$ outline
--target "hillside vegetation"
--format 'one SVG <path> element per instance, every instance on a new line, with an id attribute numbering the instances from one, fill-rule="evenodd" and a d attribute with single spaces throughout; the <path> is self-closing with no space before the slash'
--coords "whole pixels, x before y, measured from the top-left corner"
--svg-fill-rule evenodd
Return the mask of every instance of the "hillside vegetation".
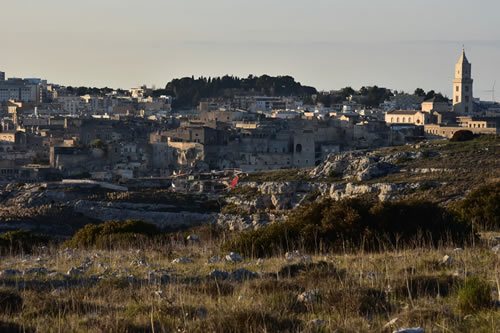
<path id="1" fill-rule="evenodd" d="M 400 328 L 419 327 L 428 332 L 500 332 L 500 222 L 500 181 L 497 164 L 500 143 L 496 137 L 483 137 L 464 142 L 436 142 L 384 150 L 388 155 L 396 150 L 411 149 L 426 153 L 419 160 L 407 159 L 397 160 L 403 171 L 384 177 L 389 181 L 419 181 L 422 187 L 393 200 L 380 201 L 370 195 L 336 201 L 317 192 L 296 210 L 283 212 L 285 219 L 254 230 L 235 232 L 212 224 L 173 232 L 140 220 L 96 222 L 87 224 L 64 241 L 25 231 L 8 232 L 0 236 L 0 332 L 332 332 L 393 332 Z M 120 202 L 136 198 L 142 202 L 162 192 L 139 191 L 134 194 L 97 193 L 93 199 L 107 197 Z M 241 187 L 233 193 L 251 201 L 260 195 L 255 188 Z M 446 163 L 453 173 L 410 173 L 413 168 L 441 168 Z M 166 196 L 157 200 L 164 203 L 192 199 L 187 196 Z M 272 175 L 297 177 L 302 171 L 288 172 Z M 248 214 L 234 203 L 230 208 L 242 215 Z"/>

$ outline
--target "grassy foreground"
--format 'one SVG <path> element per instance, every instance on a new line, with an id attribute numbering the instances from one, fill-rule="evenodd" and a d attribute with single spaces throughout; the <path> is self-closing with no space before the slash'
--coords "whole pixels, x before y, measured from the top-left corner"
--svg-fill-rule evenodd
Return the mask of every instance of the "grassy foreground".
<path id="1" fill-rule="evenodd" d="M 230 263 L 223 261 L 208 263 L 213 254 L 223 258 L 225 253 L 217 253 L 218 243 L 206 239 L 190 245 L 182 241 L 166 245 L 157 244 L 124 250 L 75 250 L 52 247 L 39 249 L 31 255 L 6 256 L 1 261 L 0 318 L 0 331 L 5 332 L 233 332 L 390 332 L 403 327 L 423 327 L 426 332 L 500 332 L 500 313 L 494 305 L 498 299 L 499 257 L 491 248 L 491 236 L 465 249 L 456 249 L 452 245 L 439 248 L 417 248 L 378 253 L 355 253 L 314 255 L 310 258 L 296 255 L 292 261 L 279 256 L 261 260 L 247 259 L 242 262 Z M 208 277 L 214 269 L 230 273 L 241 268 L 258 274 L 258 278 L 248 273 Z M 173 258 L 188 258 L 187 263 L 172 263 Z M 443 261 L 445 254 L 452 258 Z"/>

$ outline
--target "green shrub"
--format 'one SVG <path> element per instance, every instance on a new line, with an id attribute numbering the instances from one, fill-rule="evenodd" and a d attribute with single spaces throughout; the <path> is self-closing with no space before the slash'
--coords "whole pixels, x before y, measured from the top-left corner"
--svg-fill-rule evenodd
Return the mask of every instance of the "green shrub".
<path id="1" fill-rule="evenodd" d="M 466 224 L 459 221 L 452 213 L 434 203 L 422 201 L 369 202 L 358 198 L 338 201 L 326 199 L 320 202 L 314 202 L 304 206 L 291 214 L 287 221 L 273 224 L 261 229 L 240 233 L 233 239 L 224 244 L 223 249 L 239 252 L 244 255 L 257 257 L 268 256 L 299 248 L 303 248 L 308 251 L 357 249 L 376 250 L 382 249 L 386 246 L 411 246 L 417 241 L 437 245 L 439 241 L 452 241 L 459 244 L 469 241 L 470 229 Z"/>
<path id="2" fill-rule="evenodd" d="M 449 295 L 460 280 L 450 275 L 416 275 L 408 277 L 407 284 L 405 281 L 401 281 L 400 286 L 395 289 L 396 294 L 405 297 L 411 297 L 415 299 L 422 297 L 436 297 L 438 296 L 445 297 Z"/>
<path id="3" fill-rule="evenodd" d="M 456 132 L 455 132 L 450 140 L 450 141 L 455 142 L 469 141 L 474 139 L 474 135 L 471 131 L 467 130 L 460 130 Z"/>
<path id="4" fill-rule="evenodd" d="M 163 234 L 159 228 L 154 224 L 145 222 L 141 220 L 128 220 L 124 222 L 118 221 L 110 221 L 99 225 L 89 224 L 75 233 L 72 239 L 66 242 L 65 246 L 76 248 L 90 248 L 92 247 L 108 249 L 123 247 L 136 246 L 146 241 L 161 237 Z"/>
<path id="5" fill-rule="evenodd" d="M 396 165 L 403 165 L 407 163 L 412 160 L 410 158 L 406 156 L 402 156 L 402 157 L 397 158 L 395 162 Z"/>
<path id="6" fill-rule="evenodd" d="M 222 208 L 221 213 L 224 214 L 240 215 L 244 215 L 248 214 L 248 212 L 237 205 L 233 203 L 228 203 Z"/>
<path id="7" fill-rule="evenodd" d="M 258 197 L 262 195 L 262 194 L 257 188 L 246 186 L 240 186 L 242 187 L 237 187 L 229 192 L 228 191 L 228 195 L 234 196 L 237 195 L 242 197 L 245 199 L 250 200 Z"/>
<path id="8" fill-rule="evenodd" d="M 395 244 L 399 240 L 404 244 L 414 240 L 426 241 L 432 243 L 440 241 L 450 241 L 460 244 L 467 242 L 470 235 L 470 228 L 466 223 L 460 222 L 453 213 L 442 207 L 434 203 L 426 201 L 387 201 L 389 202 L 378 203 L 369 210 L 372 216 L 372 225 L 368 228 L 375 234 L 377 239 L 387 239 L 391 244 Z"/>
<path id="9" fill-rule="evenodd" d="M 478 230 L 496 230 L 500 229 L 500 182 L 485 185 L 478 188 L 470 193 L 462 200 L 455 204 L 454 209 L 463 220 L 474 225 Z"/>
<path id="10" fill-rule="evenodd" d="M 4 255 L 7 254 L 31 253 L 34 248 L 41 246 L 46 245 L 51 241 L 50 237 L 42 235 L 34 234 L 30 232 L 22 230 L 12 231 L 6 232 L 0 236 L 0 254 Z"/>
<path id="11" fill-rule="evenodd" d="M 457 299 L 457 305 L 458 309 L 464 313 L 474 313 L 484 308 L 491 306 L 492 300 L 490 294 L 490 288 L 488 284 L 484 281 L 478 278 L 472 278 L 467 280 L 466 280 L 465 284 L 458 290 Z"/>

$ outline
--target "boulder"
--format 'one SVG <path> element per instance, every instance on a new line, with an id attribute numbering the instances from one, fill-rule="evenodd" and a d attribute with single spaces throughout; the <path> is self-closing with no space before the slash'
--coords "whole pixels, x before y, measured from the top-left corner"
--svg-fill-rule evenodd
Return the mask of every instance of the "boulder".
<path id="1" fill-rule="evenodd" d="M 224 280 L 228 278 L 229 277 L 229 273 L 224 271 L 220 271 L 215 269 L 210 273 L 209 273 L 207 277 L 211 279 L 220 280 Z"/>
<path id="2" fill-rule="evenodd" d="M 234 271 L 230 274 L 229 279 L 233 281 L 240 281 L 254 279 L 259 277 L 259 275 L 244 268 L 241 268 Z"/>
<path id="3" fill-rule="evenodd" d="M 147 264 L 146 260 L 144 259 L 137 259 L 139 260 L 135 260 L 130 264 L 133 266 L 146 266 Z"/>
<path id="4" fill-rule="evenodd" d="M 5 269 L 7 270 L 3 270 L 0 274 L 1 277 L 13 277 L 17 276 L 22 275 L 22 272 L 18 270 L 12 269 Z"/>
<path id="5" fill-rule="evenodd" d="M 242 257 L 238 254 L 234 252 L 229 252 L 225 257 L 225 261 L 228 263 L 238 263 L 243 262 L 243 261 Z"/>
<path id="6" fill-rule="evenodd" d="M 194 262 L 193 260 L 185 257 L 180 257 L 182 258 L 177 258 L 172 261 L 172 264 L 193 264 Z"/>
<path id="7" fill-rule="evenodd" d="M 289 252 L 287 252 L 285 253 L 285 257 L 286 261 L 290 262 L 294 262 L 311 263 L 312 261 L 311 257 L 307 255 L 303 255 L 297 250 Z"/>
<path id="8" fill-rule="evenodd" d="M 440 264 L 443 265 L 451 265 L 454 261 L 454 259 L 448 255 L 446 255 L 441 259 Z"/>
<path id="9" fill-rule="evenodd" d="M 194 234 L 191 234 L 186 237 L 187 242 L 188 241 L 194 242 L 198 242 L 200 241 L 200 237 L 198 235 Z"/>
<path id="10" fill-rule="evenodd" d="M 277 210 L 287 210 L 291 208 L 292 195 L 288 194 L 273 194 L 271 197 L 272 203 Z"/>
<path id="11" fill-rule="evenodd" d="M 303 292 L 297 296 L 297 301 L 301 303 L 311 303 L 317 301 L 319 295 L 319 291 L 318 289 L 314 289 L 312 290 Z"/>
<path id="12" fill-rule="evenodd" d="M 71 277 L 82 275 L 84 274 L 84 271 L 79 267 L 72 267 L 71 269 L 67 271 L 67 275 Z"/>
<path id="13" fill-rule="evenodd" d="M 37 274 L 41 275 L 45 275 L 48 273 L 48 269 L 45 267 L 35 267 L 27 269 L 23 272 L 23 275 Z"/>
<path id="14" fill-rule="evenodd" d="M 323 326 L 327 323 L 324 320 L 316 318 L 316 319 L 311 320 L 310 323 L 311 326 Z"/>
<path id="15" fill-rule="evenodd" d="M 419 327 L 417 328 L 403 328 L 397 329 L 392 333 L 424 333 L 424 329 Z"/>

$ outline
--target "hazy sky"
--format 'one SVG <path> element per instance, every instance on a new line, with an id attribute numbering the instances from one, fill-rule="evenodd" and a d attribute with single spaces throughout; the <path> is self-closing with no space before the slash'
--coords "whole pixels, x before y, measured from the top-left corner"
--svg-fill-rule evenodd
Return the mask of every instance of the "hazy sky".
<path id="1" fill-rule="evenodd" d="M 312 85 L 320 89 L 336 89 L 349 85 L 355 88 L 376 84 L 390 88 L 411 91 L 418 87 L 437 90 L 450 95 L 455 64 L 465 43 L 467 55 L 473 66 L 475 96 L 490 100 L 493 81 L 498 80 L 497 100 L 500 99 L 500 1 L 496 0 L 300 0 L 133 0 L 0 0 L 0 68 L 9 77 L 41 77 L 52 82 L 70 85 L 105 86 L 128 88 L 144 84 L 162 87 L 173 78 L 187 76 L 217 76 L 227 74 L 245 76 L 249 74 L 292 75 L 303 84 Z"/>

